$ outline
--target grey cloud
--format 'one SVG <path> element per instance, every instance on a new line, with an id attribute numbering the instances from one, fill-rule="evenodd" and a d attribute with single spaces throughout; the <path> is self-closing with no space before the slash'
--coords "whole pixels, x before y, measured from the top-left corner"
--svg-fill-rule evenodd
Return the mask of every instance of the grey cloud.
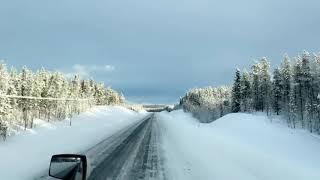
<path id="1" fill-rule="evenodd" d="M 34 68 L 44 66 L 50 69 L 58 69 L 62 67 L 71 67 L 75 64 L 86 65 L 98 65 L 109 64 L 117 68 L 111 73 L 100 73 L 96 70 L 89 70 L 96 79 L 124 92 L 129 97 L 140 97 L 135 99 L 160 101 L 163 96 L 170 97 L 170 102 L 175 101 L 187 90 L 195 86 L 199 87 L 211 85 L 215 86 L 231 83 L 233 72 L 236 66 L 240 68 L 247 67 L 256 59 L 266 55 L 275 64 L 279 64 L 283 54 L 287 52 L 291 57 L 306 49 L 315 52 L 319 51 L 320 14 L 318 9 L 320 1 L 314 0 L 301 1 L 297 0 L 260 0 L 228 0 L 224 1 L 204 0 L 164 0 L 160 1 L 140 0 L 92 0 L 88 1 L 80 0 L 59 0 L 55 1 L 43 0 L 24 1 L 12 0 L 0 2 L 0 59 L 6 59 L 10 65 L 20 66 L 25 64 Z"/>

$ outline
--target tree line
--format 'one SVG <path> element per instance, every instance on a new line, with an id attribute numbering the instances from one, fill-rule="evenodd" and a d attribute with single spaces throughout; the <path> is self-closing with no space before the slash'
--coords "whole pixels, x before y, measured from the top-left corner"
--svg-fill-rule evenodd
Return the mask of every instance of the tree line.
<path id="1" fill-rule="evenodd" d="M 196 88 L 192 89 L 182 98 L 180 100 L 179 106 L 185 110 L 185 111 L 190 112 L 198 119 L 202 122 L 206 123 L 211 122 L 216 119 L 223 116 L 231 111 L 231 105 L 230 101 L 231 93 L 231 89 L 232 88 L 225 86 L 214 88 L 215 87 L 200 88 Z"/>
<path id="2" fill-rule="evenodd" d="M 53 120 L 61 120 L 69 117 L 71 126 L 71 117 L 75 114 L 82 112 L 94 105 L 103 105 L 120 104 L 124 102 L 124 98 L 123 95 L 110 88 L 106 88 L 103 83 L 98 83 L 91 79 L 82 79 L 77 75 L 71 78 L 66 77 L 63 73 L 57 71 L 53 72 L 47 70 L 43 68 L 34 72 L 25 66 L 19 71 L 14 68 L 8 70 L 6 64 L 0 61 L 0 135 L 5 138 L 8 135 L 21 127 L 25 129 L 34 127 L 34 119 L 44 119 L 48 121 Z"/>
<path id="3" fill-rule="evenodd" d="M 316 132 L 320 133 L 320 54 L 316 54 L 310 55 L 306 50 L 300 55 L 291 59 L 290 61 L 289 55 L 285 55 L 281 64 L 273 70 L 272 75 L 269 71 L 271 65 L 265 57 L 259 63 L 255 63 L 252 67 L 251 76 L 247 81 L 242 78 L 238 79 L 239 70 L 237 70 L 232 91 L 232 112 L 263 111 L 269 114 L 272 113 L 279 115 L 283 115 L 286 117 L 288 126 L 293 128 L 300 127 L 308 129 L 311 132 Z M 248 84 L 248 91 L 244 91 L 244 83 Z M 248 106 L 248 110 L 244 108 Z"/>
<path id="4" fill-rule="evenodd" d="M 219 117 L 216 113 L 219 102 L 224 102 L 222 108 L 225 114 L 231 112 L 249 112 L 260 111 L 265 112 L 269 115 L 273 114 L 277 115 L 281 115 L 285 117 L 287 125 L 292 128 L 301 127 L 307 129 L 311 132 L 315 132 L 320 133 L 320 54 L 311 54 L 305 51 L 300 55 L 292 58 L 285 54 L 280 65 L 270 72 L 270 63 L 268 59 L 264 57 L 258 62 L 256 62 L 251 66 L 250 71 L 236 69 L 233 86 L 226 91 L 230 91 L 227 96 L 223 97 L 216 95 L 217 99 L 210 96 L 211 100 L 205 100 L 212 103 L 206 104 L 212 109 L 208 113 L 216 114 L 211 116 Z M 197 90 L 190 90 L 180 101 L 180 105 L 187 111 L 193 112 L 205 107 L 202 98 L 218 92 L 204 89 Z"/>

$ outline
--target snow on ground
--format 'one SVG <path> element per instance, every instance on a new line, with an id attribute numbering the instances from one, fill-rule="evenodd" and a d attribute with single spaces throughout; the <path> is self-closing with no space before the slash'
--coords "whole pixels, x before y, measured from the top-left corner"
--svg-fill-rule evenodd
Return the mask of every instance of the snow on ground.
<path id="1" fill-rule="evenodd" d="M 219 180 L 320 180 L 320 141 L 319 136 L 313 135 L 305 131 L 290 129 L 279 123 L 271 123 L 269 119 L 263 115 L 239 114 L 229 114 L 209 124 L 200 124 L 189 114 L 179 111 L 169 113 L 165 112 L 160 113 L 159 116 L 163 134 L 163 149 L 165 153 L 169 179 L 193 179 L 210 180 L 214 179 Z"/>
<path id="2" fill-rule="evenodd" d="M 101 107 L 96 107 L 87 112 L 83 113 L 78 116 L 73 118 L 72 126 L 69 126 L 69 121 L 67 120 L 51 123 L 47 123 L 46 121 L 36 120 L 35 123 L 37 127 L 34 129 L 26 131 L 15 136 L 9 137 L 6 142 L 0 142 L 0 179 L 21 180 L 25 180 L 32 179 L 48 169 L 51 157 L 54 154 L 67 153 L 77 153 L 84 151 L 117 131 L 130 125 L 136 122 L 146 115 L 143 113 L 137 113 L 122 107 L 111 107 L 99 106 Z"/>

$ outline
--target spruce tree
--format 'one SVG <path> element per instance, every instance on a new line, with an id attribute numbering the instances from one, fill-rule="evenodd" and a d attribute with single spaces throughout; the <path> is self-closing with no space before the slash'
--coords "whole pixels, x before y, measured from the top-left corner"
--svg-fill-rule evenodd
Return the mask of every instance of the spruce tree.
<path id="1" fill-rule="evenodd" d="M 21 83 L 20 96 L 32 97 L 32 87 L 33 75 L 31 71 L 25 66 L 24 65 L 20 74 L 20 81 Z M 33 102 L 29 99 L 25 98 L 21 98 L 20 100 L 19 98 L 19 104 L 22 110 L 23 117 L 22 118 L 24 122 L 24 128 L 26 131 L 29 121 L 29 116 L 30 116 L 29 112 L 33 107 Z"/>
<path id="2" fill-rule="evenodd" d="M 302 62 L 300 58 L 297 58 L 295 63 L 294 66 L 293 72 L 294 86 L 294 93 L 295 101 L 298 112 L 301 122 L 302 127 L 304 127 L 304 104 L 305 100 L 303 96 L 303 81 L 302 76 L 303 78 L 302 71 Z"/>
<path id="3" fill-rule="evenodd" d="M 312 86 L 314 90 L 314 102 L 312 106 L 313 106 L 315 115 L 314 116 L 314 128 L 320 135 L 320 53 L 318 54 L 314 54 L 314 61 L 312 70 L 313 82 Z"/>
<path id="4" fill-rule="evenodd" d="M 252 97 L 253 109 L 256 111 L 262 110 L 261 95 L 261 91 L 260 74 L 260 67 L 259 63 L 254 63 L 251 68 L 252 70 L 251 74 L 252 78 Z"/>
<path id="5" fill-rule="evenodd" d="M 289 111 L 288 126 L 293 127 L 291 128 L 296 128 L 296 124 L 298 116 L 297 113 L 298 112 L 296 100 L 295 96 L 295 92 L 292 90 L 291 89 L 289 96 Z"/>
<path id="6" fill-rule="evenodd" d="M 7 136 L 7 130 L 9 122 L 8 121 L 8 116 L 10 116 L 12 114 L 10 102 L 8 98 L 6 97 L 9 84 L 9 74 L 8 74 L 6 65 L 2 62 L 0 62 L 0 136 L 5 140 Z"/>
<path id="7" fill-rule="evenodd" d="M 313 98 L 314 100 L 313 94 L 312 81 L 310 65 L 310 54 L 306 51 L 304 51 L 302 57 L 302 64 L 301 68 L 302 76 L 301 80 L 302 84 L 302 91 L 303 109 L 303 113 L 306 114 L 308 113 L 308 116 L 310 117 L 309 119 L 313 117 L 313 110 L 311 105 L 313 104 Z M 304 121 L 304 120 L 302 117 L 303 125 L 309 127 L 309 125 L 310 121 Z M 306 106 L 307 108 L 307 102 L 308 104 L 309 112 L 307 112 Z"/>
<path id="8" fill-rule="evenodd" d="M 271 93 L 271 79 L 269 70 L 270 66 L 270 64 L 266 57 L 263 57 L 260 63 L 261 69 L 261 87 L 262 111 L 266 111 L 268 114 L 270 110 L 271 101 L 270 99 Z"/>
<path id="9" fill-rule="evenodd" d="M 241 109 L 240 105 L 241 101 L 241 76 L 240 71 L 241 70 L 237 69 L 235 75 L 232 91 L 232 112 L 234 112 L 235 113 L 240 111 Z"/>
<path id="10" fill-rule="evenodd" d="M 281 110 L 281 103 L 280 103 L 282 96 L 281 98 L 282 92 L 281 94 L 282 87 L 279 67 L 274 70 L 273 77 L 273 91 L 272 89 L 273 95 L 273 108 L 278 116 Z"/>
<path id="11" fill-rule="evenodd" d="M 280 83 L 282 88 L 281 93 L 281 105 L 283 110 L 288 117 L 289 109 L 290 95 L 292 80 L 292 71 L 289 56 L 286 54 L 285 53 L 283 61 L 280 68 L 281 83 Z"/>
<path id="12" fill-rule="evenodd" d="M 245 70 L 242 74 L 241 79 L 241 105 L 242 109 L 244 112 L 249 111 L 250 107 L 251 97 L 251 86 L 249 73 L 246 71 Z"/>

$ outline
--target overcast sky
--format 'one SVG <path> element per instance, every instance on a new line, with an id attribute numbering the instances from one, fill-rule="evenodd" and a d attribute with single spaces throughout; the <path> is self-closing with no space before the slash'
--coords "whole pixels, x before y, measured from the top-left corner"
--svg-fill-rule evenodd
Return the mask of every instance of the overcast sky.
<path id="1" fill-rule="evenodd" d="M 65 0 L 0 0 L 0 59 L 5 59 L 7 64 L 19 67 L 26 65 L 33 69 L 45 67 L 51 70 L 60 70 L 68 74 L 79 73 L 83 76 L 91 77 L 123 92 L 128 100 L 141 102 L 164 103 L 174 103 L 189 89 L 195 87 L 224 85 L 231 84 L 233 73 L 235 68 L 249 67 L 253 60 L 265 56 L 269 58 L 274 64 L 279 64 L 284 53 L 294 56 L 306 49 L 312 52 L 318 52 L 320 40 L 320 0 L 251 0 L 224 0 L 218 1 L 210 0 Z"/>

